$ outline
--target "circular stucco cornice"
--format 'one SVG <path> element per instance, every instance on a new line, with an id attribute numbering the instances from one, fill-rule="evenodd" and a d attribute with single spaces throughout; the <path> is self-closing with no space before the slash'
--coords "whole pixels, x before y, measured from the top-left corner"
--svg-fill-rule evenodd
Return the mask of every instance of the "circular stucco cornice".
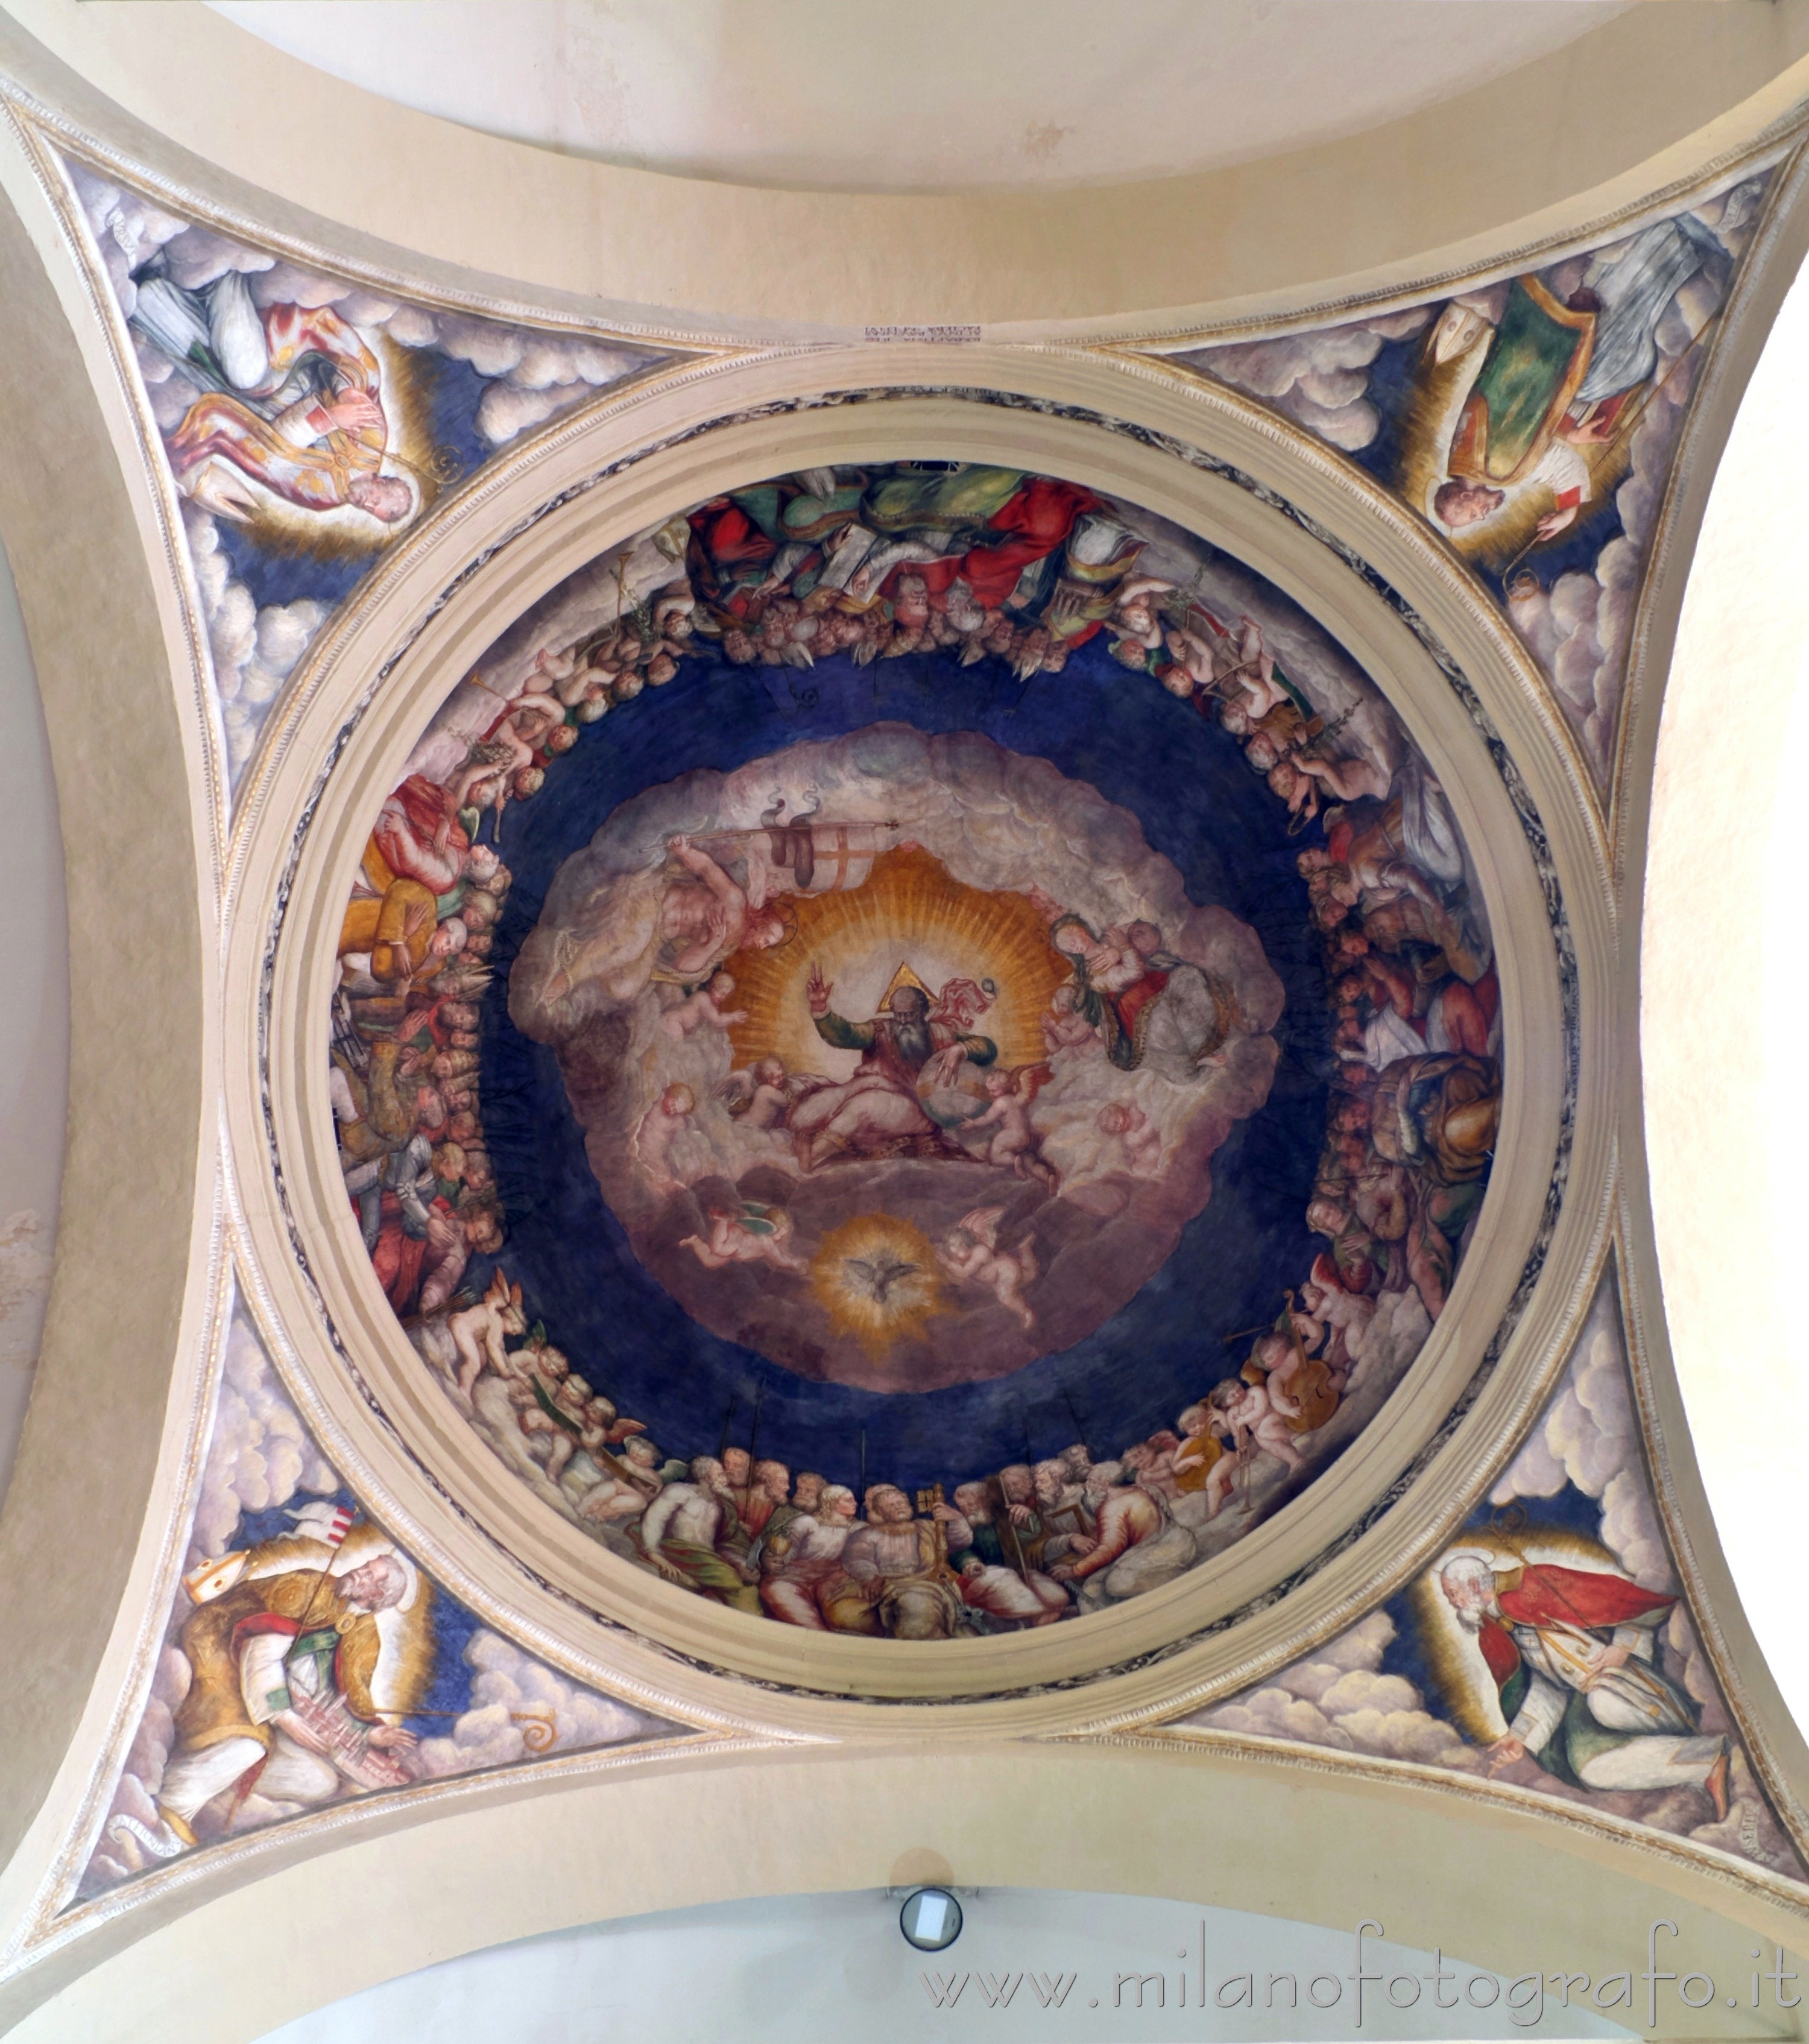
<path id="1" fill-rule="evenodd" d="M 298 674 L 247 786 L 235 863 L 228 990 L 230 1136 L 253 1290 L 292 1388 L 328 1451 L 374 1510 L 459 1596 L 576 1676 L 689 1719 L 805 1736 L 1060 1731 L 1147 1717 L 1239 1685 L 1350 1620 L 1417 1565 L 1473 1502 L 1548 1386 L 1600 1265 L 1610 1140 L 1580 1040 L 1610 945 L 1600 858 L 1536 680 L 1461 571 L 1350 468 L 1223 392 L 1093 355 L 966 350 L 951 388 L 946 351 L 906 348 L 770 356 L 685 372 L 597 407 L 452 501 L 374 578 Z M 1190 1577 L 1077 1624 L 1008 1639 L 920 1645 L 802 1635 L 688 1596 L 608 1558 L 504 1473 L 427 1376 L 381 1296 L 345 1208 L 325 1101 L 326 1019 L 340 908 L 375 811 L 428 713 L 501 627 L 579 564 L 645 524 L 726 486 L 787 467 L 916 454 L 1033 465 L 1116 492 L 1223 544 L 1315 615 L 1382 686 L 1446 784 L 1478 866 L 1500 958 L 1508 1043 L 1504 1124 L 1481 1229 L 1436 1333 L 1381 1419 L 1272 1523 Z"/>

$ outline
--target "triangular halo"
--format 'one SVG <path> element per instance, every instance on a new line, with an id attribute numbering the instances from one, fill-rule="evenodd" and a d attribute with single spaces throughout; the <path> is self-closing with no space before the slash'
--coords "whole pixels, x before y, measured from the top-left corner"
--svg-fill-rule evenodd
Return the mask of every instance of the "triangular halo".
<path id="1" fill-rule="evenodd" d="M 913 987 L 923 993 L 927 999 L 933 1004 L 935 997 L 934 993 L 907 962 L 901 962 L 896 969 L 878 1004 L 878 1012 L 882 1015 L 889 1012 L 893 994 L 901 987 Z"/>

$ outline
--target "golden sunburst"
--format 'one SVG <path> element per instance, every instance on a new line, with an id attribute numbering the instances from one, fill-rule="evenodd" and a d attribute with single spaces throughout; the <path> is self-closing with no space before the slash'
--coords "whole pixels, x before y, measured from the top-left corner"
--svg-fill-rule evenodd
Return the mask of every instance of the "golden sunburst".
<path id="1" fill-rule="evenodd" d="M 902 1219 L 883 1212 L 857 1216 L 828 1235 L 811 1262 L 812 1290 L 835 1324 L 855 1336 L 870 1355 L 881 1356 L 903 1336 L 922 1334 L 928 1318 L 947 1308 L 932 1246 L 921 1230 Z"/>
<path id="2" fill-rule="evenodd" d="M 324 560 L 361 559 L 412 531 L 450 480 L 432 436 L 430 351 L 414 350 L 392 340 L 386 331 L 359 328 L 359 336 L 378 359 L 380 377 L 378 396 L 388 421 L 386 472 L 401 471 L 412 482 L 418 498 L 413 514 L 398 526 L 383 526 L 352 505 L 311 509 L 296 505 L 258 485 L 252 486 L 259 506 L 252 524 L 263 544 L 286 555 Z"/>
<path id="3" fill-rule="evenodd" d="M 855 892 L 793 897 L 798 930 L 791 941 L 774 950 L 737 953 L 726 966 L 737 983 L 732 1005 L 748 1016 L 731 1031 L 735 1062 L 743 1068 L 764 1055 L 777 1055 L 791 1071 L 842 1071 L 852 1054 L 832 1051 L 816 1033 L 805 994 L 805 982 L 813 962 L 832 983 L 834 1009 L 852 1020 L 873 1016 L 899 966 L 906 964 L 933 989 L 954 976 L 995 982 L 997 997 L 973 1027 L 998 1043 L 1000 1062 L 1007 1067 L 1035 1062 L 1046 1055 L 1039 1022 L 1067 970 L 1048 943 L 1046 921 L 1023 894 L 977 889 L 954 880 L 931 853 L 909 845 L 878 857 L 865 885 Z"/>

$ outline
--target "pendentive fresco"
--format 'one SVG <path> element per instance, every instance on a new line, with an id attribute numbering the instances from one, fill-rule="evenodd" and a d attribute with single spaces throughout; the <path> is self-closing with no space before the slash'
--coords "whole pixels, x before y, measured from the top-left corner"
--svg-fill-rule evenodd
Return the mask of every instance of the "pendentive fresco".
<path id="1" fill-rule="evenodd" d="M 501 636 L 434 716 L 378 815 L 342 924 L 330 1073 L 347 1198 L 384 1292 L 445 1396 L 525 1485 L 624 1563 L 751 1616 L 849 1635 L 939 1640 L 1069 1622 L 1172 1581 L 1242 1536 L 1323 1472 L 1383 1408 L 1440 1315 L 1482 1204 L 1500 1106 L 1500 998 L 1486 916 L 1445 793 L 1371 679 L 1289 599 L 1212 547 L 1132 505 L 1047 474 L 933 461 L 782 475 L 689 508 L 574 574 Z"/>
<path id="2" fill-rule="evenodd" d="M 1692 1620 L 1653 1500 L 1612 1283 L 1604 1285 L 1559 1385 L 1515 1458 L 1463 1527 L 1411 1585 L 1344 1634 L 1231 1700 L 1203 1710 L 1182 1724 L 1411 1762 L 1531 1790 L 1728 1852 L 1798 1881 L 1804 1871 L 1753 1773 Z"/>
<path id="3" fill-rule="evenodd" d="M 478 1620 L 441 1588 L 362 1509 L 297 1416 L 255 1332 L 236 1314 L 228 1333 L 216 1411 L 182 1577 L 163 1632 L 147 1705 L 77 1892 L 83 1899 L 195 1849 L 344 1800 L 547 1757 L 645 1740 L 675 1729 L 560 1677 Z"/>
<path id="4" fill-rule="evenodd" d="M 231 778 L 236 782 L 281 686 L 327 618 L 344 603 L 383 551 L 407 533 L 435 501 L 525 433 L 666 358 L 651 348 L 570 331 L 540 331 L 418 304 L 309 270 L 185 218 L 71 160 L 65 167 L 132 339 L 145 394 L 182 506 L 182 524 L 210 652 Z"/>
<path id="5" fill-rule="evenodd" d="M 1175 357 L 1262 400 L 1350 456 L 1426 521 L 1484 581 L 1545 674 L 1599 783 L 1611 780 L 1631 633 L 1656 528 L 1687 412 L 1771 179 L 1769 172 L 1746 179 L 1715 198 L 1546 267 L 1389 313 L 1273 339 L 1201 348 Z"/>
<path id="6" fill-rule="evenodd" d="M 232 777 L 236 780 L 283 679 L 374 559 L 433 502 L 522 434 L 670 356 L 619 340 L 535 330 L 425 305 L 319 273 L 183 217 L 72 161 L 65 164 L 132 335 L 146 392 L 179 493 L 215 670 Z M 1274 405 L 1394 490 L 1480 574 L 1544 670 L 1599 782 L 1611 778 L 1631 628 L 1683 421 L 1771 179 L 1765 171 L 1669 217 L 1538 270 L 1380 315 L 1264 340 L 1188 350 L 1173 357 Z"/>

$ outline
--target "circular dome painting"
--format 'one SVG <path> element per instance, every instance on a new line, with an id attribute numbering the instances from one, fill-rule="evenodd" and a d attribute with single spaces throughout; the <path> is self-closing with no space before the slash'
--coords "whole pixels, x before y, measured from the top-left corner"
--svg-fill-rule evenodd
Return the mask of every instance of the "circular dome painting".
<path id="1" fill-rule="evenodd" d="M 1427 1338 L 1477 1222 L 1499 1113 L 1500 999 L 1480 894 L 1445 794 L 1371 679 L 1290 600 L 1214 547 L 1137 507 L 1054 477 L 926 461 L 786 474 L 693 507 L 581 569 L 504 632 L 434 717 L 374 824 L 340 933 L 331 1074 L 345 1186 L 380 1285 L 447 1399 L 524 1483 L 622 1562 L 751 1616 L 850 1635 L 945 1639 L 1066 1622 L 1172 1581 L 1240 1538 L 1320 1473 L 1373 1418 Z"/>

